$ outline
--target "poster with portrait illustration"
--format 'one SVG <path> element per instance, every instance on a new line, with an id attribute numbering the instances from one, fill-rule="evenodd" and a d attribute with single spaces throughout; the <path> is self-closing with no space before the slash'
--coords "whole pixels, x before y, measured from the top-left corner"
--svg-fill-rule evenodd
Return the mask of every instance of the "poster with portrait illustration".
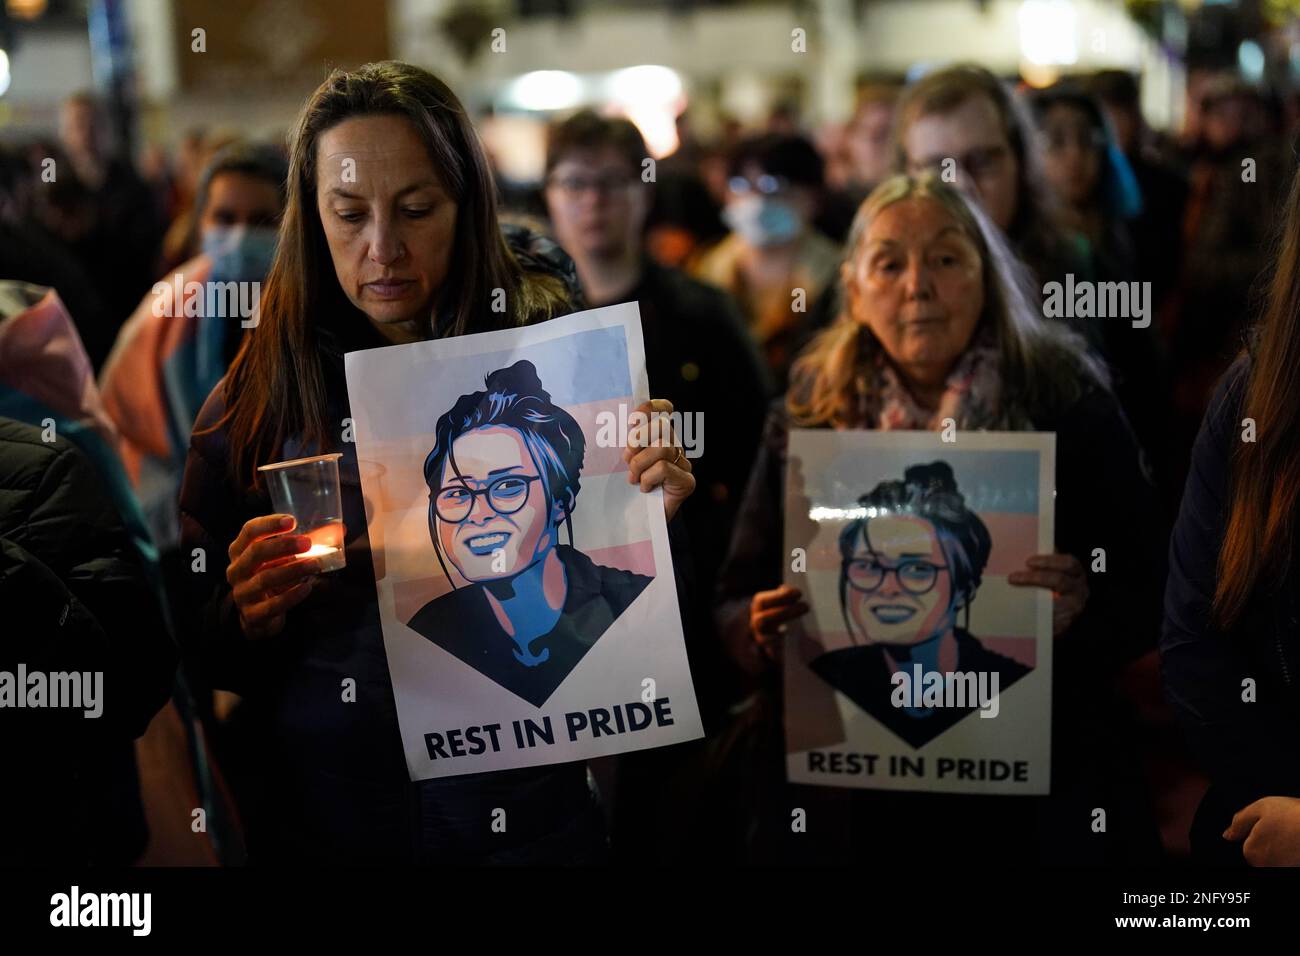
<path id="1" fill-rule="evenodd" d="M 783 651 L 787 769 L 789 781 L 842 787 L 989 794 L 1047 794 L 1050 786 L 1051 676 L 1051 594 L 1046 589 L 1011 585 L 1007 575 L 1024 567 L 1029 556 L 1053 551 L 1055 434 L 1041 433 L 955 432 L 947 442 L 941 432 L 796 430 L 791 431 L 785 493 L 786 584 L 800 589 L 811 611 L 787 626 Z"/>
<path id="2" fill-rule="evenodd" d="M 661 491 L 644 493 L 629 481 L 622 453 L 642 403 L 650 399 L 638 307 L 628 303 L 585 312 L 529 327 L 347 353 L 345 367 L 386 651 L 407 763 L 412 780 L 571 761 L 686 741 L 703 735 L 686 656 Z"/>

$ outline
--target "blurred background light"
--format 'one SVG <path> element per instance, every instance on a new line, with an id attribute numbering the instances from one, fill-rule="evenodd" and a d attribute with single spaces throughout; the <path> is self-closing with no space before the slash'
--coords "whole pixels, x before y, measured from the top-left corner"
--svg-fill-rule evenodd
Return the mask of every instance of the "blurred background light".
<path id="1" fill-rule="evenodd" d="M 1075 64 L 1078 59 L 1077 36 L 1077 14 L 1073 3 L 1068 0 L 1025 0 L 1019 10 L 1020 47 L 1023 60 L 1027 63 L 1042 66 Z"/>
<path id="2" fill-rule="evenodd" d="M 33 20 L 45 13 L 47 6 L 47 0 L 6 0 L 5 8 L 9 15 L 17 19 L 26 20 Z"/>
<path id="3" fill-rule="evenodd" d="M 9 89 L 11 82 L 10 66 L 8 53 L 4 50 L 0 48 L 0 96 L 3 96 Z"/>
<path id="4" fill-rule="evenodd" d="M 686 103 L 682 78 L 677 72 L 667 67 L 656 65 L 640 65 L 619 70 L 610 75 L 607 82 L 608 97 L 641 132 L 653 157 L 657 159 L 670 154 L 678 148 L 679 140 L 675 120 L 685 107 Z"/>
<path id="5" fill-rule="evenodd" d="M 1253 40 L 1245 40 L 1239 45 L 1237 55 L 1239 68 L 1244 79 L 1250 83 L 1259 83 L 1263 79 L 1265 67 L 1265 55 L 1259 44 Z"/>
<path id="6" fill-rule="evenodd" d="M 581 103 L 584 95 L 583 84 L 579 77 L 567 71 L 539 70 L 522 75 L 508 86 L 504 95 L 507 104 L 522 109 L 536 111 L 547 111 L 569 109 Z"/>

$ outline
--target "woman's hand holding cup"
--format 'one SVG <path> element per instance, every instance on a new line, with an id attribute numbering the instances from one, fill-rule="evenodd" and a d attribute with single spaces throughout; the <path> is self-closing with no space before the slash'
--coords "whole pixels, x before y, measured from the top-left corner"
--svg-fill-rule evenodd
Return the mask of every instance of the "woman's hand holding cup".
<path id="1" fill-rule="evenodd" d="M 285 533 L 296 524 L 291 515 L 276 514 L 249 519 L 227 551 L 230 561 L 226 574 L 245 634 L 251 638 L 274 637 L 284 629 L 286 613 L 306 599 L 311 592 L 319 567 L 315 559 L 302 559 L 295 557 L 313 547 L 308 536 Z"/>

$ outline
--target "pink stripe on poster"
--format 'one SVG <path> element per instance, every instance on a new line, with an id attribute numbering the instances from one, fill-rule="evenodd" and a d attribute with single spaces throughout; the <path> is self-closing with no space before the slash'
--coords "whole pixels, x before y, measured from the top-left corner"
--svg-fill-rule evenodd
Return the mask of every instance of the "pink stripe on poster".
<path id="1" fill-rule="evenodd" d="M 651 577 L 655 576 L 656 570 L 652 541 L 647 540 L 639 542 L 583 551 L 597 565 L 616 568 Z"/>
<path id="2" fill-rule="evenodd" d="M 566 409 L 581 427 L 586 439 L 586 447 L 582 475 L 589 476 L 614 474 L 625 471 L 627 467 L 621 456 L 624 446 L 617 441 L 626 435 L 626 426 L 619 426 L 620 412 L 625 416 L 636 408 L 630 397 L 621 397 L 570 406 Z M 613 440 L 611 444 L 601 445 L 606 438 Z M 603 419 L 601 413 L 608 413 Z"/>
<path id="3" fill-rule="evenodd" d="M 978 636 L 979 641 L 988 650 L 1013 659 L 1026 666 L 1032 668 L 1036 666 L 1037 640 L 1031 637 L 992 637 Z"/>

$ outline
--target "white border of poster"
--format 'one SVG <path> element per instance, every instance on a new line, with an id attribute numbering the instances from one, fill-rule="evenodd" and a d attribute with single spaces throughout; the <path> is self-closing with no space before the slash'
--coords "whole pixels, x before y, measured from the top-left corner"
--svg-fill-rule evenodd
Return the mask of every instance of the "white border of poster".
<path id="1" fill-rule="evenodd" d="M 647 494 L 628 482 L 621 456 L 628 414 L 649 397 L 639 310 L 634 302 L 583 312 L 530 327 L 349 352 L 345 364 L 387 658 L 408 767 L 412 780 L 574 761 L 692 740 L 703 733 L 686 654 L 661 489 Z M 566 522 L 545 526 L 543 541 L 559 555 L 572 539 L 565 565 L 568 595 L 597 593 L 579 614 L 565 604 L 561 621 L 579 648 L 566 658 L 552 630 L 539 654 L 530 642 L 516 646 L 505 630 L 481 626 L 499 583 L 463 569 L 478 538 L 447 537 L 451 550 L 432 543 L 447 523 L 431 506 L 433 493 L 425 479 L 426 454 L 434 462 L 435 424 L 464 396 L 484 390 L 487 375 L 529 361 L 551 399 L 586 438 L 579 488 Z M 498 500 L 479 489 L 474 519 L 506 525 L 485 510 Z M 546 470 L 518 428 L 520 453 L 538 475 Z M 538 684 L 551 648 L 565 667 Z M 573 580 L 599 581 L 601 590 L 574 592 Z M 449 621 L 478 621 L 470 633 L 446 626 Z M 518 679 L 509 655 L 529 669 Z M 417 621 L 437 621 L 437 625 L 417 632 Z M 463 437 L 450 445 L 458 456 Z"/>
<path id="2" fill-rule="evenodd" d="M 1047 794 L 1051 777 L 1052 596 L 1046 589 L 1010 585 L 1005 575 L 1023 566 L 1028 555 L 1054 551 L 1055 437 L 1053 433 L 957 432 L 948 443 L 940 432 L 791 430 L 785 489 L 785 583 L 802 590 L 811 612 L 788 626 L 783 650 L 787 776 L 793 782 L 852 788 L 995 794 Z M 913 651 L 886 652 L 879 636 L 901 627 L 917 628 L 906 604 L 921 607 L 922 599 L 903 594 L 898 572 L 911 550 L 857 564 L 857 549 L 874 552 L 876 544 L 842 545 L 840 533 L 856 520 L 859 528 L 876 516 L 875 497 L 858 501 L 883 482 L 901 482 L 908 466 L 946 462 L 967 507 L 992 542 L 973 600 L 952 614 L 956 624 L 945 638 L 970 661 L 980 661 L 986 684 L 948 681 L 942 695 L 933 674 L 963 674 L 961 668 L 933 670 L 908 657 Z M 919 573 L 908 564 L 909 585 L 919 590 L 933 577 L 941 579 L 938 594 L 952 595 L 946 572 L 922 565 Z M 913 523 L 925 530 L 937 556 L 946 553 L 934 522 Z M 991 694 L 997 675 L 1010 682 Z M 936 694 L 923 699 L 923 684 Z M 866 585 L 855 594 L 851 581 Z M 965 689 L 973 699 L 961 706 Z"/>

